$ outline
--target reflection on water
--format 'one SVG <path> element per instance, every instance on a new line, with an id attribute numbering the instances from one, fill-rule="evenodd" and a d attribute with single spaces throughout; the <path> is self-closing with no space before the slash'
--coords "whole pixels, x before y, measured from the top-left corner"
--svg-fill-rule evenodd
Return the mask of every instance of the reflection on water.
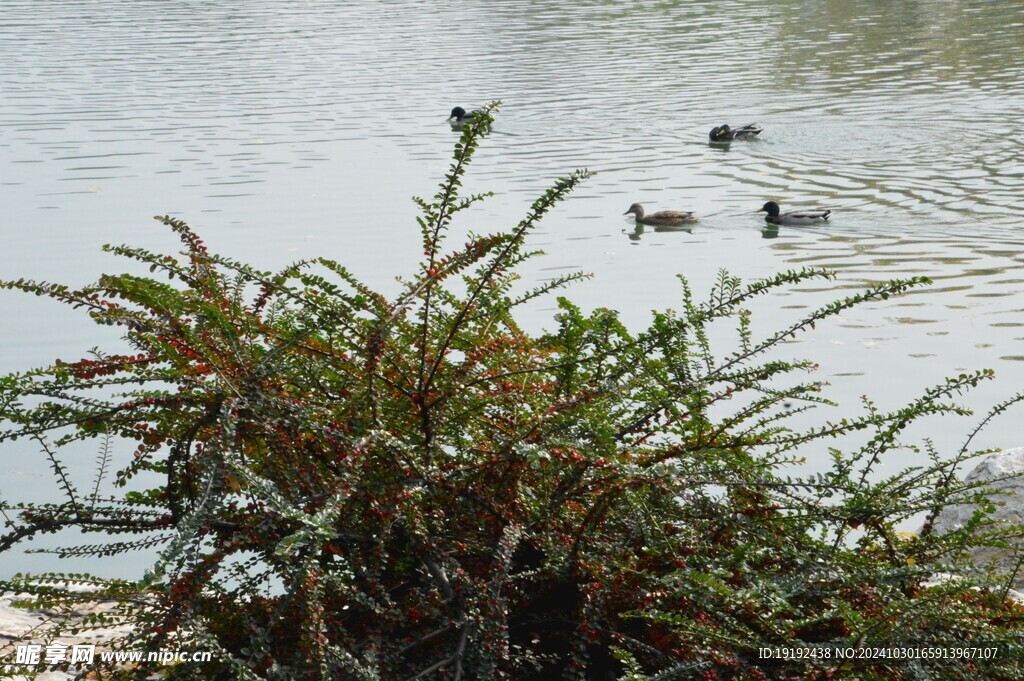
<path id="1" fill-rule="evenodd" d="M 693 235 L 694 229 L 692 225 L 667 226 L 663 225 L 655 226 L 646 226 L 637 222 L 631 232 L 624 231 L 631 242 L 639 242 L 644 234 L 649 230 L 655 233 L 677 233 L 682 232 Z"/>
<path id="2" fill-rule="evenodd" d="M 949 372 L 992 365 L 1020 386 L 1024 234 L 1024 137 L 1018 129 L 1024 94 L 1024 10 L 1017 0 L 711 1 L 622 3 L 525 0 L 438 2 L 403 0 L 297 3 L 280 0 L 5 1 L 0 19 L 0 195 L 5 243 L 0 274 L 84 282 L 117 265 L 98 252 L 100 242 L 127 242 L 162 251 L 176 247 L 148 218 L 167 213 L 188 219 L 215 249 L 274 270 L 303 257 L 332 254 L 385 290 L 418 257 L 412 195 L 429 195 L 446 167 L 456 135 L 444 121 L 454 105 L 471 109 L 496 98 L 505 102 L 467 180 L 467 189 L 498 192 L 456 228 L 481 232 L 510 226 L 551 179 L 579 166 L 600 172 L 547 220 L 537 243 L 549 253 L 525 274 L 539 280 L 564 267 L 589 269 L 599 276 L 569 294 L 584 305 L 618 307 L 629 322 L 642 321 L 650 308 L 679 307 L 679 272 L 703 291 L 722 268 L 749 279 L 801 266 L 826 266 L 841 275 L 830 287 L 779 295 L 765 303 L 781 321 L 815 307 L 837 291 L 896 276 L 927 275 L 937 283 L 931 289 L 861 311 L 807 339 L 840 395 L 870 392 L 881 380 L 888 394 L 904 394 Z M 9 370 L 71 355 L 112 336 L 42 302 L 0 295 L 0 313 L 19 322 L 0 333 L 0 369 Z M 624 225 L 620 210 L 632 202 L 692 208 L 702 220 L 681 234 Z M 831 224 L 768 229 L 756 210 L 768 199 L 793 208 L 833 209 Z M 708 145 L 708 130 L 724 122 L 764 126 L 760 139 Z M 544 308 L 530 321 L 539 327 L 551 314 Z"/>

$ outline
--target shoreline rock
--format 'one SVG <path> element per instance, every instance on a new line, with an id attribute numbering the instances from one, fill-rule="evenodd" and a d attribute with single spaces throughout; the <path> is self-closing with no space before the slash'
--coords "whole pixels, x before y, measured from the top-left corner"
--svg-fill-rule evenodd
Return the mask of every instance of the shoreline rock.
<path id="1" fill-rule="evenodd" d="M 17 668 L 14 664 L 17 646 L 33 643 L 44 645 L 43 656 L 52 623 L 68 621 L 72 629 L 77 624 L 82 624 L 84 629 L 75 634 L 66 631 L 53 639 L 53 643 L 60 643 L 70 647 L 78 645 L 95 645 L 96 654 L 110 649 L 110 644 L 130 634 L 134 628 L 128 624 L 115 624 L 104 628 L 85 623 L 88 615 L 114 613 L 115 604 L 95 601 L 81 601 L 68 613 L 53 610 L 16 607 L 15 602 L 32 598 L 31 594 L 19 593 L 0 596 L 0 665 L 8 669 Z M 24 667 L 26 673 L 9 677 L 16 681 L 67 681 L 75 678 L 77 671 L 60 671 L 42 661 L 38 664 Z"/>
<path id="2" fill-rule="evenodd" d="M 991 518 L 1001 524 L 1010 525 L 1024 525 L 1024 447 L 1017 447 L 990 454 L 982 459 L 963 479 L 968 483 L 987 483 L 978 491 L 990 490 L 995 492 L 990 499 L 997 505 Z M 998 573 L 1009 576 L 1016 569 L 1022 554 L 1012 549 L 996 547 L 977 547 L 970 552 L 971 557 L 979 568 L 989 568 Z M 978 508 L 977 504 L 951 504 L 943 509 L 936 518 L 933 531 L 940 534 L 964 527 Z M 1024 590 L 1024 565 L 1020 565 L 1011 587 L 1019 591 Z M 1007 542 L 1019 549 L 1024 549 L 1024 540 L 1018 539 Z"/>

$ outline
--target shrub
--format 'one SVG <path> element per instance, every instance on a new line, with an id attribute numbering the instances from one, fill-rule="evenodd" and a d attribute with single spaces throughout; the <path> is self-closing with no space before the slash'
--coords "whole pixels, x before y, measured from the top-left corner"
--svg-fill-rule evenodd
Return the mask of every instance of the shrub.
<path id="1" fill-rule="evenodd" d="M 972 455 L 970 441 L 943 457 L 929 442 L 919 449 L 925 464 L 882 478 L 873 470 L 912 422 L 924 416 L 968 413 L 950 399 L 991 375 L 984 371 L 951 378 L 900 410 L 884 414 L 867 401 L 865 414 L 801 431 L 786 426 L 790 417 L 823 402 L 821 381 L 797 380 L 813 363 L 777 359 L 779 343 L 852 306 L 898 294 L 927 280 L 892 281 L 831 304 L 763 338 L 755 338 L 749 320 L 756 297 L 831 274 L 801 269 L 747 285 L 724 273 L 702 303 L 681 279 L 681 312 L 656 313 L 648 329 L 633 333 L 607 308 L 587 314 L 563 298 L 554 331 L 532 336 L 515 324 L 516 308 L 577 278 L 576 274 L 525 290 L 515 275 L 537 222 L 588 174 L 580 171 L 558 180 L 511 231 L 472 237 L 458 249 L 443 251 L 452 218 L 484 196 L 459 197 L 459 187 L 487 119 L 464 130 L 439 193 L 419 203 L 424 260 L 393 300 L 373 291 L 339 263 L 320 257 L 271 274 L 211 253 L 187 224 L 159 217 L 184 243 L 183 259 L 122 246 L 105 249 L 146 264 L 172 281 L 112 274 L 83 289 L 23 280 L 3 284 L 85 309 L 96 323 L 121 326 L 133 354 L 102 354 L 2 378 L 3 441 L 30 437 L 48 457 L 66 498 L 61 504 L 3 504 L 7 521 L 0 552 L 41 534 L 72 527 L 118 540 L 56 550 L 64 558 L 161 547 L 156 567 L 139 583 L 84 575 L 20 575 L 1 584 L 51 607 L 92 598 L 114 599 L 137 632 L 123 647 L 213 650 L 214 662 L 180 664 L 167 671 L 178 679 L 546 680 L 551 679 L 1018 679 L 1022 608 L 998 586 L 967 578 L 929 585 L 936 572 L 953 572 L 973 543 L 1002 541 L 980 512 L 963 531 L 903 536 L 895 528 L 952 502 L 985 498 L 956 480 L 955 470 Z M 88 438 L 101 442 L 100 478 L 107 469 L 111 440 L 133 442 L 134 454 L 116 473 L 119 486 L 145 473 L 159 475 L 160 486 L 110 497 L 80 493 L 57 455 L 65 446 Z M 847 648 L 950 650 L 967 647 L 999 649 L 994 659 L 840 657 Z M 803 450 L 835 441 L 830 471 L 820 475 L 790 475 Z M 723 353 L 711 345 L 725 327 L 735 331 L 735 344 Z M 143 678 L 154 669 L 106 670 L 104 678 Z M 797 650 L 786 659 L 761 657 L 762 648 Z M 90 594 L 65 588 L 68 581 L 91 584 Z"/>

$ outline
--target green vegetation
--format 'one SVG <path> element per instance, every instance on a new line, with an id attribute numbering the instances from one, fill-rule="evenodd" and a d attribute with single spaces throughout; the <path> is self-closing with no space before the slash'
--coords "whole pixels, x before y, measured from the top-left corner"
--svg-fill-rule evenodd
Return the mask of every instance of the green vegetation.
<path id="1" fill-rule="evenodd" d="M 813 363 L 778 359 L 781 342 L 850 307 L 903 292 L 925 279 L 889 282 L 832 304 L 761 339 L 749 323 L 756 297 L 830 275 L 805 269 L 746 285 L 724 273 L 707 298 L 699 301 L 682 280 L 680 312 L 655 313 L 649 328 L 633 333 L 605 308 L 588 314 L 562 298 L 555 330 L 536 337 L 516 326 L 515 308 L 576 278 L 572 275 L 529 290 L 517 284 L 516 267 L 531 256 L 526 242 L 539 220 L 587 176 L 582 171 L 556 181 L 509 232 L 472 237 L 459 249 L 443 250 L 452 218 L 482 198 L 457 192 L 486 120 L 466 127 L 440 193 L 421 204 L 422 263 L 393 300 L 372 291 L 334 260 L 317 259 L 271 275 L 211 253 L 182 221 L 160 218 L 184 243 L 183 259 L 122 246 L 109 248 L 172 280 L 113 274 L 84 289 L 24 280 L 2 284 L 82 308 L 98 323 L 121 326 L 134 354 L 105 354 L 0 378 L 0 440 L 32 439 L 49 459 L 66 498 L 61 504 L 5 504 L 0 553 L 42 534 L 70 527 L 113 537 L 106 543 L 61 549 L 61 556 L 108 555 L 159 545 L 161 566 L 140 583 L 74 576 L 120 606 L 139 634 L 129 648 L 214 650 L 215 662 L 171 667 L 172 679 L 545 681 L 559 679 L 1020 679 L 1022 609 L 1003 590 L 968 578 L 927 585 L 935 572 L 955 572 L 972 544 L 1002 541 L 980 512 L 963 531 L 904 536 L 895 529 L 952 501 L 981 498 L 954 475 L 972 453 L 969 442 L 943 455 L 927 442 L 919 449 L 923 465 L 883 478 L 874 470 L 912 422 L 925 416 L 967 413 L 951 399 L 990 374 L 961 375 L 929 390 L 903 409 L 884 414 L 868 401 L 863 414 L 803 431 L 788 427 L 789 417 L 822 403 L 821 382 L 803 378 Z M 117 482 L 159 480 L 151 489 L 108 498 L 76 487 L 58 456 L 65 446 L 91 437 L 100 443 L 99 478 L 112 464 L 110 442 L 133 442 L 134 456 L 117 471 Z M 835 659 L 842 648 L 961 648 L 966 645 L 999 648 L 995 659 Z M 58 575 L 33 575 L 0 583 L 52 607 L 91 596 L 65 591 Z M 825 475 L 791 476 L 802 452 L 827 448 L 834 464 Z M 824 650 L 817 658 L 760 659 L 759 648 Z M 143 678 L 154 669 L 103 670 L 103 678 Z M 722 351 L 723 330 L 735 341 Z"/>

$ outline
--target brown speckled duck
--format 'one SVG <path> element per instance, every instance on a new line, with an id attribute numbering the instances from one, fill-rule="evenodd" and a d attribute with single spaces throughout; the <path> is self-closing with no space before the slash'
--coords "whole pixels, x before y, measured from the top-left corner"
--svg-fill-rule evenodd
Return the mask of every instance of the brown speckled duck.
<path id="1" fill-rule="evenodd" d="M 637 223 L 646 225 L 657 226 L 677 226 L 696 221 L 699 218 L 692 212 L 668 211 L 660 211 L 646 216 L 643 206 L 638 203 L 633 203 L 623 215 L 634 214 Z"/>

